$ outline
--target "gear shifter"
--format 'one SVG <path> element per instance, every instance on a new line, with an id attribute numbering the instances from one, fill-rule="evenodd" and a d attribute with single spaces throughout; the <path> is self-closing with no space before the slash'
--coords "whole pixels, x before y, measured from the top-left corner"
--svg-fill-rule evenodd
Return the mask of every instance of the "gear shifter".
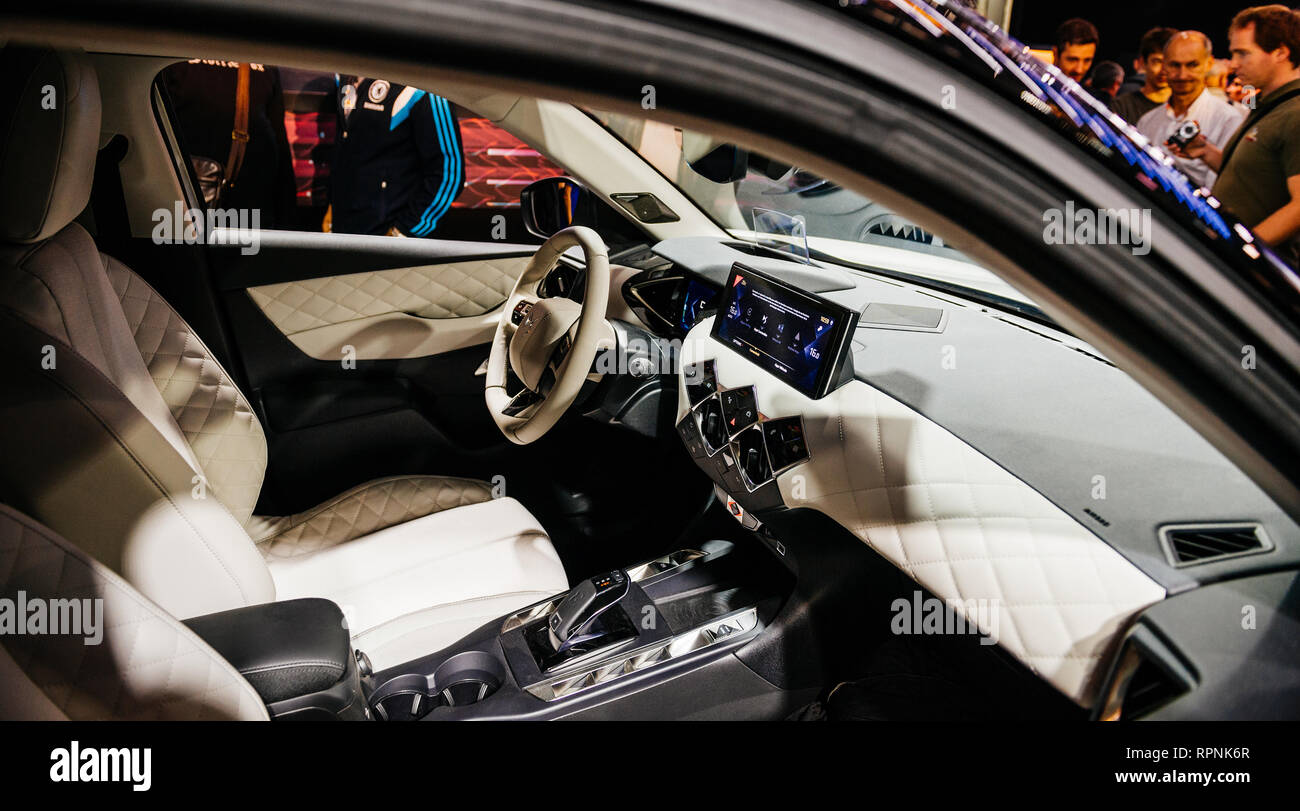
<path id="1" fill-rule="evenodd" d="M 551 615 L 548 621 L 548 638 L 556 653 L 593 637 L 588 632 L 596 619 L 603 613 L 618 603 L 628 591 L 631 582 L 623 570 L 616 570 L 588 579 L 572 589 Z"/>

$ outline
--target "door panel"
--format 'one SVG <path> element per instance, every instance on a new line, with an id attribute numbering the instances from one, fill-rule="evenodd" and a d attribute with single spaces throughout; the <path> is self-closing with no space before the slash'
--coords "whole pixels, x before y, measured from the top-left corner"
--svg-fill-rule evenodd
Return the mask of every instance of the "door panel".
<path id="1" fill-rule="evenodd" d="M 369 478 L 400 473 L 430 473 L 488 478 L 501 471 L 501 453 L 510 449 L 483 405 L 483 378 L 474 372 L 486 357 L 503 301 L 534 250 L 534 246 L 262 231 L 257 253 L 245 256 L 236 245 L 208 245 L 214 276 L 227 317 L 232 343 L 243 364 L 251 398 L 268 433 L 270 460 L 259 513 L 283 514 L 307 508 Z M 356 363 L 344 363 L 343 346 L 354 346 Z"/>
<path id="2" fill-rule="evenodd" d="M 252 64 L 254 91 L 243 168 L 211 209 L 203 249 L 233 363 L 267 433 L 270 457 L 258 513 L 276 515 L 302 510 L 367 479 L 405 472 L 489 477 L 502 471 L 501 453 L 512 449 L 487 413 L 478 366 L 484 361 L 506 297 L 535 249 L 518 210 L 517 190 L 531 180 L 564 172 L 514 136 L 440 96 L 378 80 Z M 194 60 L 166 68 L 155 85 L 175 139 L 177 172 L 199 189 L 190 158 L 227 155 L 237 94 L 237 64 Z M 215 222 L 253 223 L 253 243 L 235 244 Z M 332 203 L 336 232 L 321 233 L 327 203 Z M 340 214 L 361 209 L 375 215 L 350 224 Z M 378 235 L 420 233 L 422 239 Z M 412 224 L 414 207 L 425 213 Z M 343 233 L 354 228 L 376 235 Z"/>
<path id="3" fill-rule="evenodd" d="M 422 357 L 490 342 L 500 315 L 500 308 L 528 261 L 528 257 L 503 257 L 325 277 L 253 287 L 247 291 L 264 315 L 304 353 L 319 360 L 339 360 L 349 345 L 358 361 Z"/>

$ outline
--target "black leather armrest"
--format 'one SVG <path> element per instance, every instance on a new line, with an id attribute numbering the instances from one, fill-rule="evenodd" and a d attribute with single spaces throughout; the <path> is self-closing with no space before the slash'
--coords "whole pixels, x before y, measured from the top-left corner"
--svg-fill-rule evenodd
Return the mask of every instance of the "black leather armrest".
<path id="1" fill-rule="evenodd" d="M 252 606 L 191 618 L 183 622 L 239 670 L 267 704 L 328 689 L 343 678 L 353 654 L 350 637 L 340 608 L 331 601 L 315 597 Z"/>

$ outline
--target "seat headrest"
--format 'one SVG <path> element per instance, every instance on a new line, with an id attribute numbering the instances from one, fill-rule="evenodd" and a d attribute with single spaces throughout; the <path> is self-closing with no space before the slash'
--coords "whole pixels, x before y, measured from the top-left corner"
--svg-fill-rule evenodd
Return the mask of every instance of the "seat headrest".
<path id="1" fill-rule="evenodd" d="M 30 244 L 48 238 L 73 221 L 87 205 L 92 186 L 101 122 L 101 102 L 96 74 L 83 53 L 10 45 L 0 51 L 0 76 L 5 76 L 5 87 L 0 87 L 0 212 L 0 241 Z"/>

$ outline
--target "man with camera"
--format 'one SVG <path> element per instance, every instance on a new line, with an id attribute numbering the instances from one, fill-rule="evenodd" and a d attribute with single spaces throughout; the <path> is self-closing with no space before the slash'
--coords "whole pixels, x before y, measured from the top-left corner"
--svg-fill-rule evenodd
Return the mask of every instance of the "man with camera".
<path id="1" fill-rule="evenodd" d="M 1137 130 L 1154 144 L 1162 145 L 1172 153 L 1179 168 L 1198 186 L 1212 186 L 1217 174 L 1209 163 L 1178 149 L 1191 144 L 1198 136 L 1217 147 L 1226 143 L 1244 119 L 1244 112 L 1206 90 L 1205 80 L 1212 62 L 1212 44 L 1207 36 L 1197 31 L 1181 31 L 1170 38 L 1164 49 L 1164 72 L 1171 91 L 1168 101 L 1144 114 L 1136 123 Z"/>
<path id="2" fill-rule="evenodd" d="M 1212 190 L 1225 209 L 1253 229 L 1256 235 L 1294 265 L 1300 257 L 1300 127 L 1300 15 L 1281 5 L 1247 8 L 1236 16 L 1230 26 L 1231 67 L 1246 86 L 1258 90 L 1247 118 L 1223 146 L 1198 136 L 1178 152 L 1200 160 L 1219 173 Z"/>

